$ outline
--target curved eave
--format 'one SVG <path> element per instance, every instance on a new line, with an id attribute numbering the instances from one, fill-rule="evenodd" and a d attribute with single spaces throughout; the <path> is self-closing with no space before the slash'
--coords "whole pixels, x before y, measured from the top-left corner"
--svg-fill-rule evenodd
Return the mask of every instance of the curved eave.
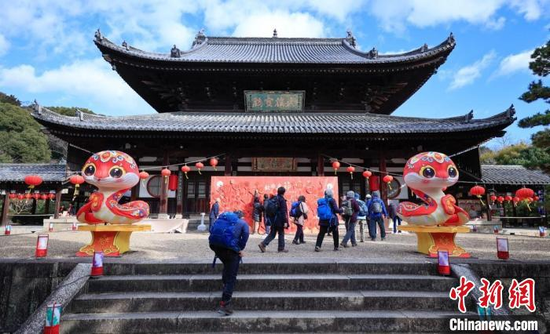
<path id="1" fill-rule="evenodd" d="M 110 117 L 86 114 L 81 117 L 63 116 L 44 108 L 32 113 L 34 118 L 53 132 L 68 136 L 92 136 L 109 137 L 146 135 L 155 137 L 200 136 L 228 136 L 235 137 L 244 136 L 279 137 L 290 136 L 323 138 L 332 136 L 355 137 L 362 139 L 368 138 L 379 140 L 390 138 L 423 136 L 434 137 L 443 135 L 447 137 L 473 136 L 490 137 L 498 134 L 515 120 L 513 107 L 502 113 L 486 119 L 473 120 L 468 116 L 440 119 L 413 118 L 371 114 L 318 114 L 314 113 L 294 114 L 268 114 L 226 113 L 206 114 L 202 112 L 196 113 L 170 113 L 124 117 Z"/>
<path id="2" fill-rule="evenodd" d="M 426 49 L 421 48 L 408 52 L 400 54 L 383 54 L 373 58 L 366 52 L 360 51 L 349 45 L 345 39 L 340 40 L 343 46 L 349 53 L 357 56 L 357 61 L 349 61 L 332 58 L 326 61 L 316 61 L 308 59 L 287 61 L 262 60 L 262 61 L 219 59 L 210 60 L 194 59 L 185 58 L 185 55 L 189 55 L 200 50 L 207 46 L 208 41 L 186 52 L 182 52 L 182 58 L 174 58 L 167 54 L 153 53 L 140 50 L 129 46 L 125 47 L 117 45 L 104 37 L 99 39 L 95 39 L 94 42 L 109 63 L 120 62 L 128 64 L 138 64 L 147 63 L 153 68 L 163 68 L 176 69 L 187 66 L 194 66 L 210 64 L 222 64 L 281 65 L 297 65 L 334 66 L 343 65 L 366 68 L 387 67 L 394 67 L 399 68 L 413 66 L 417 64 L 427 63 L 431 64 L 435 61 L 442 63 L 454 48 L 456 44 L 453 38 L 450 38 L 435 47 Z"/>

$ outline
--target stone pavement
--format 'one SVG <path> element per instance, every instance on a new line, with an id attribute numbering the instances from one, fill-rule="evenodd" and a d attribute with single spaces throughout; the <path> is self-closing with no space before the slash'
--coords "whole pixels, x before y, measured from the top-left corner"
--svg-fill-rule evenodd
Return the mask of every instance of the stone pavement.
<path id="1" fill-rule="evenodd" d="M 294 259 L 308 259 L 331 260 L 360 259 L 369 261 L 382 260 L 416 260 L 421 261 L 427 258 L 422 254 L 416 253 L 416 236 L 412 234 L 388 234 L 385 241 L 366 241 L 355 247 L 350 247 L 338 252 L 333 251 L 332 238 L 325 238 L 321 253 L 314 253 L 315 235 L 306 235 L 306 244 L 298 245 L 291 244 L 293 235 L 286 235 L 286 242 L 289 253 L 277 253 L 277 241 L 275 240 L 269 245 L 266 253 L 261 254 L 257 246 L 263 236 L 252 235 L 246 248 L 244 261 L 250 258 L 254 262 L 263 260 L 284 262 Z M 208 235 L 195 233 L 182 234 L 133 233 L 131 241 L 131 251 L 116 261 L 146 261 L 169 260 L 194 261 L 211 261 L 214 255 L 208 246 Z M 508 235 L 511 260 L 525 261 L 530 260 L 547 260 L 550 253 L 550 239 L 531 236 Z M 50 240 L 47 258 L 75 258 L 76 251 L 90 240 L 90 233 L 66 231 L 50 233 Z M 496 260 L 496 234 L 467 233 L 456 236 L 457 244 L 463 247 L 472 254 L 473 258 L 492 260 Z M 0 258 L 30 258 L 34 256 L 37 234 L 16 234 L 9 236 L 0 235 Z"/>

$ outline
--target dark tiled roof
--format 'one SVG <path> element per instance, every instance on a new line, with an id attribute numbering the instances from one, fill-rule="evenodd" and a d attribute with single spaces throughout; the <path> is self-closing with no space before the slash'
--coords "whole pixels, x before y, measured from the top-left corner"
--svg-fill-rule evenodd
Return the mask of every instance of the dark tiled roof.
<path id="1" fill-rule="evenodd" d="M 26 175 L 37 175 L 41 176 L 44 182 L 63 182 L 67 176 L 66 171 L 66 164 L 11 164 L 0 164 L 0 182 L 23 182 Z"/>
<path id="2" fill-rule="evenodd" d="M 207 37 L 203 35 L 198 35 L 191 49 L 187 51 L 179 51 L 177 56 L 172 56 L 170 52 L 166 53 L 156 53 L 143 51 L 123 43 L 123 46 L 116 45 L 100 34 L 96 33 L 95 43 L 101 49 L 103 53 L 109 56 L 108 50 L 113 50 L 129 56 L 152 60 L 180 62 L 247 63 L 290 63 L 313 64 L 377 64 L 410 62 L 448 53 L 455 47 L 455 41 L 452 35 L 438 46 L 429 49 L 426 45 L 415 50 L 399 54 L 380 54 L 376 51 L 363 52 L 355 48 L 355 41 L 351 37 L 343 38 L 253 38 L 219 37 Z"/>
<path id="3" fill-rule="evenodd" d="M 539 170 L 530 170 L 520 165 L 482 165 L 481 168 L 483 182 L 489 184 L 502 184 L 525 185 L 550 185 L 550 176 Z"/>
<path id="4" fill-rule="evenodd" d="M 498 127 L 506 127 L 515 120 L 513 107 L 502 113 L 489 118 L 475 120 L 472 113 L 459 117 L 439 119 L 403 117 L 364 113 L 344 113 L 340 112 L 326 113 L 263 113 L 227 112 L 179 112 L 134 116 L 116 117 L 86 114 L 81 114 L 76 117 L 71 117 L 60 115 L 45 108 L 35 106 L 35 110 L 32 115 L 43 124 L 53 124 L 78 129 L 102 130 L 111 131 L 147 131 L 212 133 L 309 134 L 397 134 L 420 133 L 441 133 L 474 131 Z"/>

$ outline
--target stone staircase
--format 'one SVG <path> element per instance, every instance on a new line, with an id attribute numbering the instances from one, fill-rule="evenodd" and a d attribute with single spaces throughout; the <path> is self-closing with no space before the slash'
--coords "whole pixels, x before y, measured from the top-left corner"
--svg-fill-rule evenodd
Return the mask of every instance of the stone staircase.
<path id="1" fill-rule="evenodd" d="M 165 333 L 188 332 L 386 332 L 443 332 L 448 330 L 448 317 L 460 317 L 455 302 L 448 298 L 449 289 L 458 284 L 456 279 L 434 275 L 435 265 L 430 263 L 338 263 L 332 262 L 300 263 L 244 263 L 241 267 L 234 295 L 235 314 L 224 318 L 215 311 L 221 292 L 221 265 L 213 268 L 208 264 L 106 264 L 105 272 L 112 274 L 98 279 L 91 279 L 85 288 L 66 309 L 62 318 L 62 333 Z"/>

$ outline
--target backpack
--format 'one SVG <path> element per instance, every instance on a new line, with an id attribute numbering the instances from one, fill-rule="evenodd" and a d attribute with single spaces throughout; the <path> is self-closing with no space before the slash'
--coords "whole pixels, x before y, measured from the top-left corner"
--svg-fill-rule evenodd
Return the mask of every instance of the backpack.
<path id="1" fill-rule="evenodd" d="M 273 219 L 274 219 L 278 211 L 279 207 L 279 202 L 277 197 L 276 196 L 272 198 L 271 198 L 267 201 L 266 210 L 266 214 L 268 218 Z"/>
<path id="2" fill-rule="evenodd" d="M 319 198 L 317 202 L 318 207 L 317 208 L 317 216 L 318 216 L 320 220 L 326 220 L 330 221 L 333 217 L 333 213 L 329 203 L 329 200 L 326 198 Z"/>
<path id="3" fill-rule="evenodd" d="M 368 215 L 368 209 L 365 202 L 361 200 L 356 200 L 360 208 L 360 210 L 358 216 L 362 217 L 366 217 L 364 216 Z"/>
<path id="4" fill-rule="evenodd" d="M 369 212 L 377 214 L 382 213 L 382 204 L 380 200 L 377 200 L 373 199 L 371 205 L 370 203 Z"/>
<path id="5" fill-rule="evenodd" d="M 291 217 L 298 218 L 302 216 L 301 205 L 300 207 L 301 202 L 299 201 L 295 201 L 297 202 L 293 202 L 289 214 Z"/>
<path id="6" fill-rule="evenodd" d="M 342 203 L 343 215 L 346 216 L 352 216 L 354 213 L 352 200 L 350 199 L 351 200 L 347 200 Z"/>
<path id="7" fill-rule="evenodd" d="M 234 213 L 230 212 L 225 212 L 220 215 L 218 219 L 214 223 L 210 232 L 209 241 L 210 245 L 213 245 L 237 251 L 239 251 L 238 241 L 235 237 L 235 233 L 236 225 L 239 220 L 238 216 Z"/>

